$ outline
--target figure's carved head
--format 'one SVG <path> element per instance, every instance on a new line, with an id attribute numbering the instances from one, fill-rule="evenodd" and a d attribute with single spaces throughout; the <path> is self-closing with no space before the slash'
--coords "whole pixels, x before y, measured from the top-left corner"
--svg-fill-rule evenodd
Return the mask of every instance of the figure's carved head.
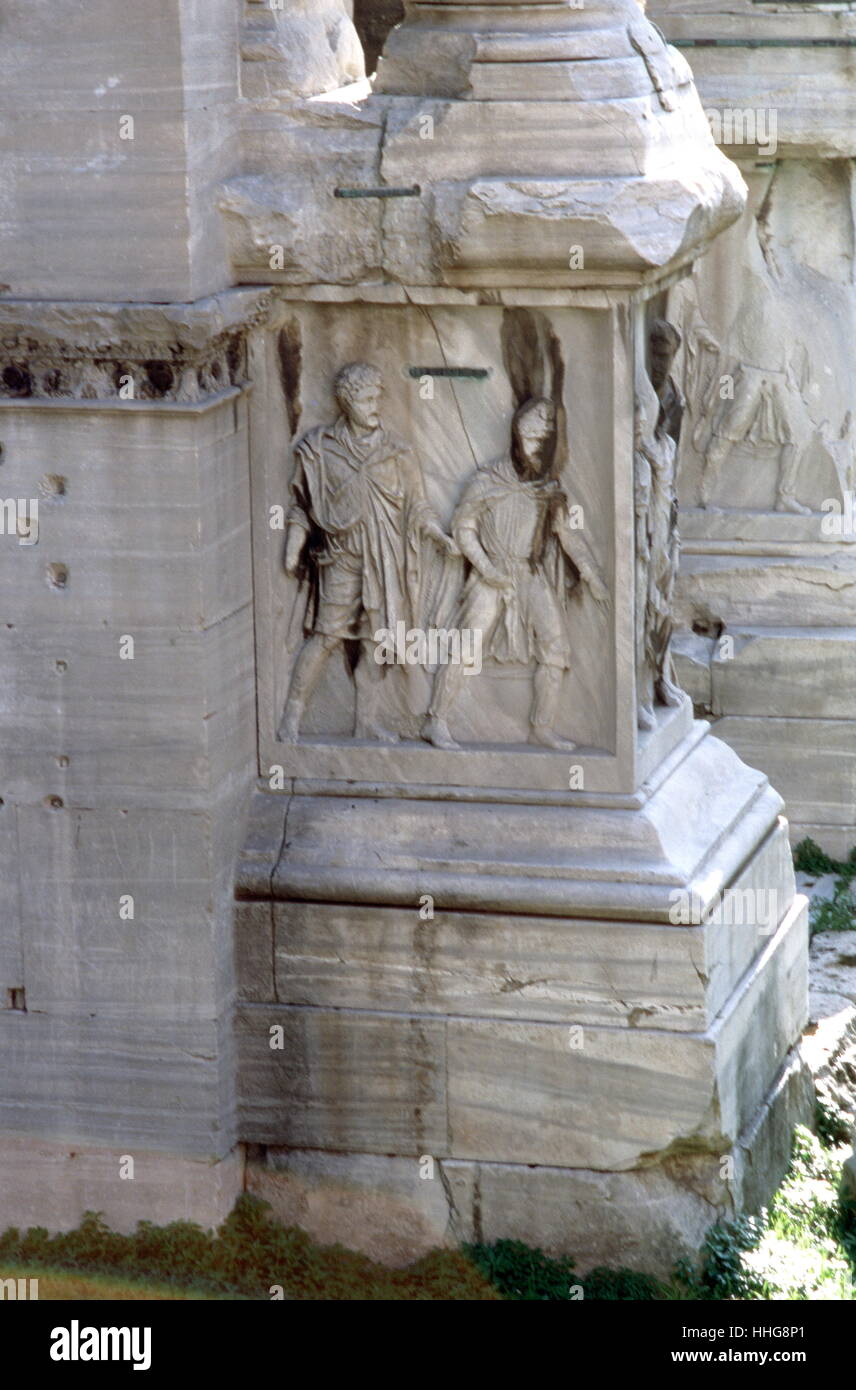
<path id="1" fill-rule="evenodd" d="M 546 398 L 536 397 L 525 401 L 515 413 L 512 424 L 511 456 L 519 476 L 532 478 L 546 475 L 552 466 L 556 439 L 556 418 L 554 404 Z"/>
<path id="2" fill-rule="evenodd" d="M 334 382 L 334 394 L 339 407 L 350 422 L 364 429 L 376 429 L 380 423 L 379 411 L 382 388 L 382 376 L 380 370 L 372 364 L 356 362 L 345 365 L 337 373 Z"/>
<path id="3" fill-rule="evenodd" d="M 665 319 L 657 319 L 652 323 L 649 336 L 650 378 L 658 394 L 666 383 L 675 356 L 682 341 L 681 335 L 675 326 Z"/>

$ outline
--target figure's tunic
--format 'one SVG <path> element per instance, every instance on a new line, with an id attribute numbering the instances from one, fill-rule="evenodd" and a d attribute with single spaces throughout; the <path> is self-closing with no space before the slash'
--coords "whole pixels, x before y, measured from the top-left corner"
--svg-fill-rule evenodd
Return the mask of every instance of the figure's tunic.
<path id="1" fill-rule="evenodd" d="M 666 432 L 674 441 L 677 447 L 680 441 L 680 433 L 682 420 L 686 405 L 685 398 L 670 374 L 665 383 L 660 399 L 660 407 L 657 421 L 656 432 Z"/>
<path id="2" fill-rule="evenodd" d="M 311 429 L 296 445 L 296 470 L 292 486 L 293 502 L 286 521 L 323 535 L 311 558 L 318 568 L 318 608 L 312 627 L 315 632 L 341 638 L 368 637 L 381 626 L 394 631 L 399 620 L 411 627 L 418 609 L 421 534 L 427 521 L 435 519 L 426 501 L 419 467 L 407 445 L 379 427 L 367 436 L 357 437 L 343 415 L 332 425 Z"/>
<path id="3" fill-rule="evenodd" d="M 648 535 L 647 597 L 645 627 L 645 652 L 656 677 L 668 677 L 669 647 L 673 627 L 672 598 L 679 560 L 680 539 L 679 535 L 676 479 L 677 447 L 673 438 L 664 430 L 659 429 L 643 443 L 643 455 L 649 466 Z"/>
<path id="4" fill-rule="evenodd" d="M 556 527 L 561 527 L 564 499 L 555 480 L 522 480 L 508 456 L 475 473 L 467 485 L 452 521 L 452 534 L 466 554 L 467 533 L 473 535 L 493 566 L 512 581 L 506 590 L 490 585 L 473 567 L 462 593 L 456 625 L 462 628 L 484 628 L 484 654 L 498 663 L 545 664 L 566 668 L 570 665 L 570 649 L 560 602 L 549 572 L 556 567 L 550 552 L 556 547 Z M 540 555 L 542 536 L 546 542 Z"/>
<path id="5" fill-rule="evenodd" d="M 741 363 L 734 374 L 733 399 L 726 398 L 718 403 L 712 425 L 712 434 L 733 443 L 748 442 L 754 444 L 783 445 L 794 441 L 790 407 L 791 393 L 785 371 L 769 370 Z"/>

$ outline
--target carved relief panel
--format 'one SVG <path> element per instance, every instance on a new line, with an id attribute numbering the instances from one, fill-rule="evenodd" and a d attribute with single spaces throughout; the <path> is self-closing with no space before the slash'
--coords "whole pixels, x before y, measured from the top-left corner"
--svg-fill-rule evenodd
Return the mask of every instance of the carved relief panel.
<path id="1" fill-rule="evenodd" d="M 634 782 L 633 557 L 634 511 L 630 390 L 616 406 L 613 369 L 620 326 L 613 312 L 567 307 L 328 305 L 290 300 L 253 351 L 254 518 L 262 767 L 278 765 L 297 778 L 574 791 L 628 789 Z"/>
<path id="2" fill-rule="evenodd" d="M 686 398 L 687 418 L 680 449 L 680 488 L 683 507 L 695 513 L 687 519 L 687 536 L 726 538 L 740 526 L 739 540 L 794 542 L 853 539 L 843 528 L 821 529 L 822 516 L 845 511 L 853 490 L 856 464 L 850 361 L 853 330 L 853 309 L 847 260 L 852 236 L 849 182 L 833 169 L 786 161 L 770 168 L 743 167 L 752 195 L 744 217 L 715 244 L 693 274 L 673 290 L 671 313 L 684 339 L 676 370 Z M 741 513 L 729 521 L 722 512 Z"/>

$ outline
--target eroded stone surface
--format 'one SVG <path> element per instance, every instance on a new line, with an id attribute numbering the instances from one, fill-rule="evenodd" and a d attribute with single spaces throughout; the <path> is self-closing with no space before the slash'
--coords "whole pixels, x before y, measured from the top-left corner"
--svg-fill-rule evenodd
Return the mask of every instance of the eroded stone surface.
<path id="1" fill-rule="evenodd" d="M 713 144 L 684 59 L 649 26 L 632 0 L 602 0 L 587 12 L 584 31 L 570 7 L 547 18 L 531 11 L 523 33 L 511 32 L 493 8 L 413 14 L 388 37 L 372 94 L 354 93 L 354 111 L 338 121 L 334 141 L 344 162 L 330 160 L 328 151 L 299 191 L 274 180 L 228 180 L 224 190 L 232 259 L 242 277 L 266 281 L 281 272 L 297 283 L 316 278 L 317 250 L 301 233 L 301 211 L 322 236 L 328 226 L 338 245 L 333 260 L 325 259 L 326 277 L 344 284 L 375 267 L 403 284 L 585 284 L 645 272 L 685 258 L 739 214 L 744 190 L 733 166 L 723 160 Z M 358 187 L 410 188 L 412 198 L 389 198 L 371 209 L 378 240 L 348 244 L 347 223 L 358 224 L 361 214 L 335 207 L 329 196 L 351 167 Z M 278 118 L 277 128 L 290 144 L 304 123 L 330 118 L 332 101 L 349 99 L 346 90 L 311 100 Z M 375 148 L 371 165 L 363 136 L 373 121 Z M 584 247 L 584 265 L 569 265 L 569 247 Z M 254 113 L 245 125 L 251 149 L 260 123 Z M 284 248 L 278 266 L 270 261 L 271 238 Z"/>
<path id="2" fill-rule="evenodd" d="M 246 0 L 240 46 L 242 73 L 241 87 L 244 98 L 258 105 L 297 96 L 316 94 L 340 87 L 365 76 L 362 50 L 353 25 L 349 6 L 335 0 L 292 0 L 287 7 L 273 8 L 261 0 Z"/>
<path id="3" fill-rule="evenodd" d="M 683 565 L 678 587 L 680 622 L 687 632 L 716 624 L 718 641 L 732 642 L 731 652 L 712 660 L 713 692 L 698 702 L 721 717 L 718 732 L 769 774 L 785 797 L 796 840 L 808 833 L 834 854 L 847 854 L 856 835 L 850 772 L 832 775 L 826 795 L 804 794 L 805 777 L 815 774 L 799 749 L 790 763 L 776 751 L 791 733 L 779 718 L 805 719 L 804 743 L 816 742 L 819 768 L 832 741 L 840 744 L 846 769 L 853 754 L 838 718 L 849 719 L 856 590 L 853 585 L 854 427 L 851 358 L 854 310 L 852 263 L 852 85 L 845 74 L 854 40 L 852 18 L 809 7 L 762 15 L 752 3 L 688 5 L 678 0 L 659 0 L 651 12 L 666 34 L 690 60 L 716 142 L 739 161 L 751 193 L 746 211 L 674 295 L 673 312 L 685 338 L 682 382 L 690 419 L 682 447 L 680 493 L 685 508 Z M 689 679 L 695 663 L 680 668 Z"/>

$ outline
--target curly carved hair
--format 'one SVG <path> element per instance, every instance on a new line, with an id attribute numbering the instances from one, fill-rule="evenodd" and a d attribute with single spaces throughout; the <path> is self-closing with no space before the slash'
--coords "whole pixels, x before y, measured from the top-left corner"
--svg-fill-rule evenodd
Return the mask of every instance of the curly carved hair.
<path id="1" fill-rule="evenodd" d="M 358 392 L 369 385 L 380 386 L 382 381 L 382 375 L 379 369 L 372 364 L 361 362 L 352 362 L 342 367 L 335 376 L 333 387 L 335 399 L 340 406 L 350 403 Z"/>

